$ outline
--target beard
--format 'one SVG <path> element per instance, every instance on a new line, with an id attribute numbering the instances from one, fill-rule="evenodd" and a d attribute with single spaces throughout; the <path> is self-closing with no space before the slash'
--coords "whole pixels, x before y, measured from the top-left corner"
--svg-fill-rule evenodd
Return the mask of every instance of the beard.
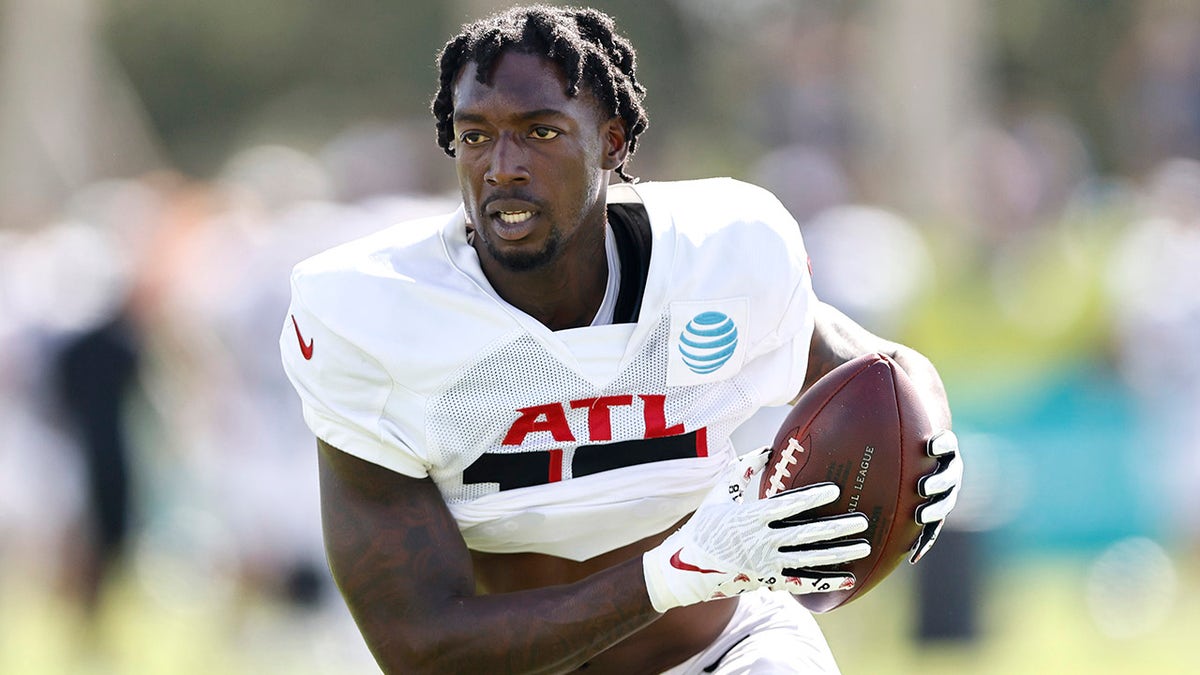
<path id="1" fill-rule="evenodd" d="M 482 236 L 481 232 L 476 231 L 475 236 L 479 238 L 493 259 L 505 270 L 515 272 L 521 272 L 534 270 L 546 266 L 558 256 L 561 240 L 559 231 L 556 227 L 550 232 L 541 248 L 534 251 L 523 251 L 503 250 L 496 246 L 489 236 Z"/>

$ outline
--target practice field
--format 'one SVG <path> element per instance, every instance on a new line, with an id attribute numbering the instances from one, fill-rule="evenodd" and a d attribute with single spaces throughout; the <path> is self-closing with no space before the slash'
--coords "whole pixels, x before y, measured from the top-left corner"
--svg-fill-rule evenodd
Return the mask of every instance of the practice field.
<path id="1" fill-rule="evenodd" d="M 1173 583 L 1162 584 L 1162 570 L 1148 567 L 1159 579 L 1138 579 L 1136 574 L 1110 579 L 1087 558 L 1060 558 L 1011 563 L 990 571 L 981 609 L 982 640 L 972 644 L 917 647 L 912 640 L 913 576 L 905 567 L 869 595 L 819 619 L 846 674 L 920 673 L 924 675 L 1011 673 L 1167 674 L 1196 672 L 1196 642 L 1200 637 L 1200 564 L 1183 565 L 1176 559 Z M 171 605 L 139 583 L 123 583 L 90 648 L 79 639 L 83 634 L 67 606 L 10 577 L 0 588 L 0 672 L 27 675 L 155 675 L 224 674 L 354 675 L 376 672 L 337 602 L 319 615 L 302 615 L 259 603 L 240 601 L 228 593 L 206 594 L 202 583 L 180 591 Z M 1139 600 L 1139 593 L 1152 594 L 1166 590 L 1171 594 L 1148 603 Z M 1121 637 L 1106 634 L 1101 626 L 1115 617 L 1120 620 L 1107 631 L 1130 633 Z M 1087 598 L 1112 583 L 1111 592 Z"/>
<path id="2" fill-rule="evenodd" d="M 1171 674 L 1196 673 L 1196 649 L 1200 633 L 1200 561 L 1193 559 L 1188 566 L 1175 560 L 1173 583 L 1165 584 L 1160 570 L 1145 569 L 1159 579 L 1136 579 L 1137 569 L 1111 580 L 1087 558 L 1059 558 L 1006 564 L 1000 569 L 990 569 L 980 613 L 981 639 L 976 643 L 919 647 L 912 639 L 913 587 L 904 568 L 868 596 L 838 611 L 818 617 L 845 674 L 919 673 L 923 675 L 1050 674 Z M 1096 596 L 1112 581 L 1111 592 Z"/>

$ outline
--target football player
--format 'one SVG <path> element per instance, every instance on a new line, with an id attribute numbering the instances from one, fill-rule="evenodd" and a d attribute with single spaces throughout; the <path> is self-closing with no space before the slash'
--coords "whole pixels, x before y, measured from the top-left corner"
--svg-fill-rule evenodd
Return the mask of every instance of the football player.
<path id="1" fill-rule="evenodd" d="M 852 587 L 854 578 L 829 567 L 868 555 L 865 515 L 812 518 L 807 511 L 837 499 L 838 487 L 825 483 L 753 500 L 764 453 L 736 458 L 729 434 L 761 407 L 788 403 L 835 366 L 867 352 L 889 353 L 923 390 L 935 428 L 949 429 L 951 413 L 936 369 L 917 352 L 871 334 L 813 295 L 807 258 L 797 223 L 769 192 L 729 179 L 635 184 L 625 168 L 647 123 L 633 50 L 607 16 L 591 9 L 517 7 L 464 27 L 440 52 L 440 88 L 432 105 L 439 144 L 455 161 L 463 205 L 452 214 L 407 222 L 316 256 L 296 266 L 281 343 L 284 363 L 318 443 L 324 535 L 331 571 L 371 651 L 385 672 L 563 672 L 585 667 L 593 673 L 835 672 L 838 668 L 812 616 L 790 596 Z M 912 558 L 926 551 L 956 497 L 962 467 L 950 432 L 934 448 L 945 458 L 921 486 L 928 499 L 913 517 L 926 527 Z"/>

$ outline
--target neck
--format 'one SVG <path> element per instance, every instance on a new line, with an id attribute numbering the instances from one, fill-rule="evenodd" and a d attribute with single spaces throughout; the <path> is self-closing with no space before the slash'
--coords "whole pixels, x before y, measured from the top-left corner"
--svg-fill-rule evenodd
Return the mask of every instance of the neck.
<path id="1" fill-rule="evenodd" d="M 537 269 L 517 271 L 506 269 L 487 256 L 481 244 L 475 243 L 484 273 L 499 296 L 552 330 L 558 330 L 586 326 L 592 322 L 603 300 L 608 278 L 608 268 L 605 241 L 606 220 L 602 218 L 599 225 L 580 233 L 564 246 L 557 259 Z"/>

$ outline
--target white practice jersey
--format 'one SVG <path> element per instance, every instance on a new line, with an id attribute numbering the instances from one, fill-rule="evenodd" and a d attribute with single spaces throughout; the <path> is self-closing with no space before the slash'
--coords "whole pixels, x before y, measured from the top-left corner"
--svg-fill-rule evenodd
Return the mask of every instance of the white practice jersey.
<path id="1" fill-rule="evenodd" d="M 696 181 L 613 185 L 609 202 L 641 202 L 649 217 L 653 250 L 638 321 L 553 331 L 501 299 L 488 283 L 467 238 L 463 212 L 407 222 L 319 254 L 297 265 L 292 276 L 292 301 L 280 341 L 284 367 L 302 400 L 305 420 L 317 437 L 352 455 L 414 478 L 429 477 L 438 485 L 470 548 L 490 552 L 538 552 L 580 561 L 664 530 L 694 509 L 735 459 L 729 434 L 761 407 L 789 402 L 803 383 L 815 307 L 806 255 L 796 222 L 769 192 L 728 178 Z"/>

